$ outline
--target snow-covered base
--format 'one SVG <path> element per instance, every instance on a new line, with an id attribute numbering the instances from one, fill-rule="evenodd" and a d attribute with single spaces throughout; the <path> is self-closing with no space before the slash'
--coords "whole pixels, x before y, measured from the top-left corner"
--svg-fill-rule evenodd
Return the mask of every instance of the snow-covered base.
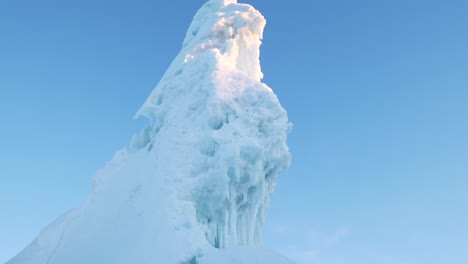
<path id="1" fill-rule="evenodd" d="M 290 262 L 259 247 L 265 214 L 277 175 L 289 166 L 290 156 L 285 140 L 290 129 L 286 112 L 271 89 L 261 82 L 262 74 L 259 61 L 259 49 L 265 21 L 262 15 L 251 6 L 237 3 L 233 0 L 210 0 L 198 11 L 189 29 L 180 54 L 176 57 L 164 76 L 137 114 L 150 119 L 150 125 L 134 138 L 128 147 L 118 152 L 109 164 L 96 176 L 93 190 L 81 207 L 66 214 L 42 231 L 34 241 L 7 264 L 135 264 L 258 263 L 281 264 Z"/>
<path id="2" fill-rule="evenodd" d="M 144 181 L 149 162 L 153 157 L 142 152 L 130 156 L 124 152 L 119 152 L 111 163 L 103 170 L 119 184 L 105 185 L 109 188 L 96 191 L 86 200 L 81 209 L 72 210 L 58 219 L 48 227 L 24 250 L 7 264 L 100 264 L 104 263 L 121 264 L 152 264 L 156 263 L 169 264 L 264 264 L 292 264 L 289 260 L 260 246 L 242 246 L 219 249 L 212 247 L 206 240 L 200 227 L 193 217 L 193 206 L 184 207 L 182 202 L 176 205 L 167 198 L 167 190 L 155 186 L 163 186 L 157 181 Z M 132 177 L 126 177 L 132 172 Z M 111 191 L 112 197 L 108 196 Z"/>
<path id="3" fill-rule="evenodd" d="M 243 264 L 293 264 L 294 262 L 276 253 L 270 251 L 264 248 L 257 246 L 246 246 L 244 247 L 235 247 L 221 250 L 215 249 L 209 250 L 205 256 L 199 259 L 199 264 L 223 264 L 227 263 L 232 264 L 236 263 Z"/>

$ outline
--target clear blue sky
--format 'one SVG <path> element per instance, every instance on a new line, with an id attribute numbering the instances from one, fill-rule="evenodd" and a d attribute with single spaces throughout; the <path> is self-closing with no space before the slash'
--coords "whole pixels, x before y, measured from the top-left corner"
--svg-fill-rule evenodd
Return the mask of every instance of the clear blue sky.
<path id="1" fill-rule="evenodd" d="M 464 0 L 433 1 L 429 0 L 381 0 L 279 1 L 249 0 L 268 19 L 261 59 L 266 82 L 275 90 L 294 124 L 289 143 L 293 158 L 292 168 L 281 176 L 272 200 L 264 236 L 266 245 L 295 259 L 300 263 L 337 264 L 468 264 L 468 2 Z M 204 0 L 140 1 L 47 1 L 1 1 L 0 9 L 0 263 L 5 262 L 33 239 L 42 228 L 68 209 L 79 205 L 91 188 L 91 180 L 96 171 L 145 124 L 144 120 L 132 121 L 132 116 L 152 90 L 179 49 L 191 19 Z"/>

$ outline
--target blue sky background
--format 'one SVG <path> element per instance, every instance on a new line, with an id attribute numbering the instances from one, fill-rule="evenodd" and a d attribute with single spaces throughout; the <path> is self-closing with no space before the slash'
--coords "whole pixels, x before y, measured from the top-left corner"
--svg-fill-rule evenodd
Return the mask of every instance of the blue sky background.
<path id="1" fill-rule="evenodd" d="M 266 83 L 275 90 L 295 127 L 288 140 L 293 157 L 292 167 L 279 178 L 265 227 L 264 244 L 294 259 L 299 263 L 342 264 L 467 264 L 468 258 L 468 1 L 379 0 L 279 1 L 251 0 L 252 4 L 264 14 L 268 21 L 261 58 Z M 204 1 L 171 0 L 164 1 L 0 1 L 0 263 L 5 262 L 33 239 L 42 228 L 68 209 L 79 205 L 91 188 L 92 176 L 112 157 L 114 152 L 128 143 L 132 135 L 147 123 L 143 120 L 132 121 L 132 116 L 147 97 L 179 50 L 191 18 Z"/>

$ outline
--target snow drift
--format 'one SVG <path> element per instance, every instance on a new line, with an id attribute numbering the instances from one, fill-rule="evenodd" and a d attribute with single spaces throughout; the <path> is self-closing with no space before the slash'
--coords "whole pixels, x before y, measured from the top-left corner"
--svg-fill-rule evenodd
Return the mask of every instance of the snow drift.
<path id="1" fill-rule="evenodd" d="M 276 176 L 290 165 L 290 156 L 285 140 L 290 129 L 285 111 L 270 88 L 261 82 L 262 76 L 259 59 L 259 51 L 265 20 L 259 12 L 249 5 L 239 4 L 234 0 L 210 0 L 198 11 L 188 31 L 181 50 L 157 86 L 135 116 L 148 118 L 151 124 L 133 138 L 129 146 L 117 152 L 111 162 L 95 176 L 94 188 L 80 208 L 70 211 L 43 230 L 35 240 L 7 264 L 60 264 L 107 263 L 120 264 L 171 263 L 184 264 L 207 263 L 290 263 L 289 261 L 260 247 L 261 232 Z"/>

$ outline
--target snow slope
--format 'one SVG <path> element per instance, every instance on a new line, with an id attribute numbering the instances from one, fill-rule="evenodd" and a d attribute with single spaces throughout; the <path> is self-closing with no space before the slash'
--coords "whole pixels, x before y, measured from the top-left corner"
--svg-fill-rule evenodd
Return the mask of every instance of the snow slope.
<path id="1" fill-rule="evenodd" d="M 286 143 L 286 136 L 290 129 L 286 113 L 270 88 L 261 82 L 262 74 L 259 61 L 259 51 L 265 20 L 261 14 L 249 5 L 239 4 L 234 0 L 210 0 L 198 11 L 187 33 L 182 49 L 152 93 L 135 116 L 149 118 L 150 125 L 133 138 L 129 146 L 117 152 L 115 156 L 95 178 L 93 190 L 80 208 L 70 211 L 43 230 L 35 240 L 7 264 L 77 264 L 110 263 L 117 264 L 176 263 L 180 264 L 211 263 L 290 263 L 290 261 L 261 247 L 261 232 L 276 176 L 290 165 L 290 156 Z"/>

